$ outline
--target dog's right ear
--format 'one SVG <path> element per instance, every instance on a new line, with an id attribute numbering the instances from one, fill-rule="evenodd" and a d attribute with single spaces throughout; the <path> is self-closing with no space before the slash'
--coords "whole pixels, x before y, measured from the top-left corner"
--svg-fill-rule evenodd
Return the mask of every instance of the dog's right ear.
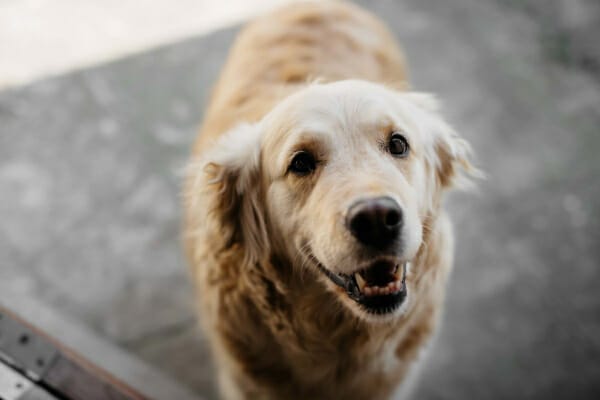
<path id="1" fill-rule="evenodd" d="M 460 188 L 468 188 L 472 186 L 472 180 L 484 178 L 484 174 L 477 168 L 473 166 L 471 145 L 457 133 L 442 117 L 440 113 L 440 103 L 432 94 L 417 92 L 407 92 L 402 94 L 404 98 L 421 109 L 423 113 L 420 122 L 422 128 L 430 132 L 432 136 L 432 146 L 428 155 L 426 151 L 426 157 L 435 170 L 437 179 L 443 189 L 455 187 Z"/>
<path id="2" fill-rule="evenodd" d="M 192 209 L 202 213 L 204 218 L 197 223 L 204 225 L 207 235 L 220 235 L 218 243 L 224 243 L 226 248 L 239 244 L 245 251 L 244 257 L 246 262 L 255 262 L 266 253 L 268 244 L 266 226 L 264 217 L 260 175 L 261 141 L 262 131 L 259 123 L 240 125 L 226 133 L 209 149 L 206 157 L 200 161 L 199 168 L 193 168 L 192 197 L 199 196 L 201 209 L 192 206 Z"/>

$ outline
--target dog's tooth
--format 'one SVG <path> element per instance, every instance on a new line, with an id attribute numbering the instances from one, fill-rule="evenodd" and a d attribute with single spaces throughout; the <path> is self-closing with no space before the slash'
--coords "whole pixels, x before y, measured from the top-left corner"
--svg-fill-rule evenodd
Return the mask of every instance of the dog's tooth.
<path id="1" fill-rule="evenodd" d="M 372 294 L 372 289 L 369 287 L 365 287 L 363 293 L 367 296 L 371 296 Z"/>
<path id="2" fill-rule="evenodd" d="M 364 288 L 365 290 L 366 283 L 365 281 L 360 274 L 361 273 L 355 273 L 354 275 L 360 291 L 363 292 Z"/>

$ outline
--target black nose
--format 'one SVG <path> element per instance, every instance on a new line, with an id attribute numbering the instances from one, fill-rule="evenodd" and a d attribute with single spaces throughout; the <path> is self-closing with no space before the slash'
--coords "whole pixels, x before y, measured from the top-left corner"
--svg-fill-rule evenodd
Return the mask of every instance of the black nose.
<path id="1" fill-rule="evenodd" d="M 402 211 L 398 203 L 390 197 L 377 197 L 358 201 L 351 206 L 346 217 L 346 225 L 354 237 L 363 244 L 381 249 L 387 247 L 397 240 L 399 237 L 403 221 L 402 216 Z"/>

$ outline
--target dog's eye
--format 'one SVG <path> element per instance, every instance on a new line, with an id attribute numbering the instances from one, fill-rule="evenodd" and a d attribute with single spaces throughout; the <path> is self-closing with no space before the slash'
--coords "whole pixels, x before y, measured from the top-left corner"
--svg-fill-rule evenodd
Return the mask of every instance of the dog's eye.
<path id="1" fill-rule="evenodd" d="M 304 176 L 309 174 L 313 172 L 316 168 L 316 162 L 314 158 L 311 153 L 305 151 L 301 151 L 296 153 L 291 162 L 289 166 L 288 170 L 295 174 L 300 176 Z"/>
<path id="2" fill-rule="evenodd" d="M 388 145 L 388 149 L 391 154 L 398 157 L 406 157 L 409 152 L 409 146 L 407 141 L 405 137 L 401 134 L 395 131 L 390 137 Z"/>

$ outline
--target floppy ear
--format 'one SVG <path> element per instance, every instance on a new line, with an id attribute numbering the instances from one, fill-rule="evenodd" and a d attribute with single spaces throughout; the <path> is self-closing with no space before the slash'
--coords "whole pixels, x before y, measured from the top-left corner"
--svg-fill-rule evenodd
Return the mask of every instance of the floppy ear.
<path id="1" fill-rule="evenodd" d="M 245 262 L 255 262 L 267 251 L 268 241 L 264 216 L 260 177 L 260 144 L 261 130 L 259 124 L 243 124 L 224 134 L 208 152 L 207 157 L 201 161 L 201 169 L 196 177 L 193 190 L 202 192 L 202 205 L 207 219 L 199 222 L 206 226 L 209 235 L 221 235 L 220 243 L 224 243 L 224 249 L 239 244 L 245 251 Z"/>
<path id="2" fill-rule="evenodd" d="M 463 188 L 472 187 L 472 178 L 483 178 L 483 173 L 472 165 L 472 150 L 470 144 L 457 133 L 442 117 L 440 113 L 440 104 L 432 94 L 413 92 L 404 95 L 424 113 L 418 124 L 429 137 L 428 143 L 431 148 L 426 150 L 426 157 L 435 171 L 436 178 L 442 188 L 450 188 L 454 187 Z"/>
<path id="3" fill-rule="evenodd" d="M 441 119 L 438 126 L 439 130 L 439 135 L 434 143 L 437 155 L 438 162 L 437 167 L 437 175 L 440 183 L 443 188 L 449 188 L 453 187 L 464 188 L 472 187 L 473 183 L 473 178 L 483 178 L 482 172 L 473 166 L 472 159 L 472 149 L 469 143 L 458 135 L 455 130 Z"/>

